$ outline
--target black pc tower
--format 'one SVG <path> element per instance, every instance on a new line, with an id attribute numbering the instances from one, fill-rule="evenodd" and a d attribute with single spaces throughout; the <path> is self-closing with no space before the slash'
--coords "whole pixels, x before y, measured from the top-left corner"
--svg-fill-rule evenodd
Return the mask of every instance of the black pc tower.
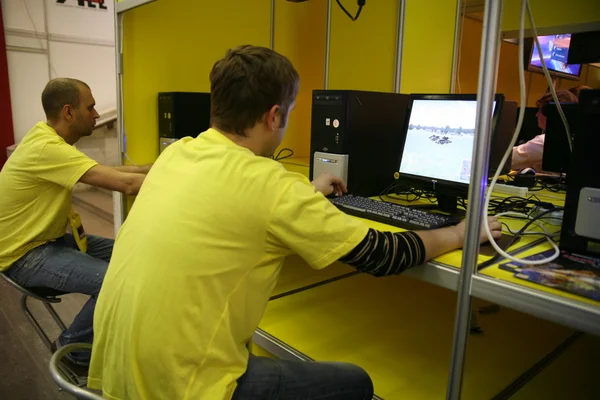
<path id="1" fill-rule="evenodd" d="M 158 117 L 159 139 L 159 153 L 161 153 L 167 146 L 184 137 L 190 136 L 195 137 L 210 127 L 210 93 L 198 92 L 160 92 L 158 95 Z"/>
<path id="2" fill-rule="evenodd" d="M 560 246 L 561 250 L 572 253 L 600 257 L 600 158 L 597 153 L 600 148 L 600 90 L 586 90 L 581 92 L 578 109 L 578 128 L 569 167 L 568 180 L 563 222 L 561 231 Z"/>
<path id="3" fill-rule="evenodd" d="M 378 195 L 394 182 L 393 176 L 403 141 L 405 117 L 410 95 L 401 94 L 351 90 L 314 90 L 312 100 L 310 162 L 310 176 L 311 180 L 322 171 L 339 171 L 337 175 L 346 179 L 349 194 L 366 197 Z"/>
<path id="4" fill-rule="evenodd" d="M 542 167 L 543 171 L 560 173 L 562 174 L 567 173 L 571 155 L 567 133 L 562 119 L 559 113 L 555 103 L 550 103 L 544 106 L 543 111 L 547 119 L 543 152 Z M 561 106 L 569 127 L 571 141 L 574 142 L 576 134 L 578 130 L 578 116 L 579 108 L 577 103 L 562 103 Z"/>

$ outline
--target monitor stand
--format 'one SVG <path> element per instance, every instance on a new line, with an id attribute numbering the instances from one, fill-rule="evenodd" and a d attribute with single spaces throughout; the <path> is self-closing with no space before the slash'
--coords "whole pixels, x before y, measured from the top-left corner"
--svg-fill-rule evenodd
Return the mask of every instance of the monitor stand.
<path id="1" fill-rule="evenodd" d="M 450 195 L 442 194 L 436 191 L 437 203 L 427 204 L 412 204 L 409 206 L 418 209 L 422 209 L 438 211 L 438 209 L 441 213 L 448 214 L 454 217 L 463 219 L 466 215 L 466 211 L 458 208 L 457 206 L 458 202 L 458 197 Z"/>

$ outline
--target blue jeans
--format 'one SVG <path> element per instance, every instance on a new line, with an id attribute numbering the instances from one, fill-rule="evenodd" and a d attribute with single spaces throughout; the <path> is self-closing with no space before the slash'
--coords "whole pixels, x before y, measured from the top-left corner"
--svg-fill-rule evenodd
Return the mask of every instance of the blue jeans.
<path id="1" fill-rule="evenodd" d="M 368 374 L 359 367 L 348 363 L 334 362 L 314 362 L 292 361 L 266 358 L 250 355 L 247 371 L 237 380 L 237 387 L 233 396 L 233 400 L 259 400 L 278 399 L 282 400 L 301 399 L 340 400 L 370 400 L 373 396 L 373 384 Z"/>
<path id="2" fill-rule="evenodd" d="M 91 296 L 67 330 L 61 333 L 58 340 L 59 347 L 71 343 L 93 343 L 93 319 L 96 302 L 112 253 L 114 240 L 91 235 L 87 235 L 88 241 L 88 249 L 86 254 L 79 251 L 71 233 L 54 241 L 33 249 L 11 266 L 5 273 L 9 277 L 23 287 L 44 287 L 71 293 L 81 293 Z M 90 352 L 78 352 L 69 354 L 71 360 L 81 365 L 89 364 Z"/>

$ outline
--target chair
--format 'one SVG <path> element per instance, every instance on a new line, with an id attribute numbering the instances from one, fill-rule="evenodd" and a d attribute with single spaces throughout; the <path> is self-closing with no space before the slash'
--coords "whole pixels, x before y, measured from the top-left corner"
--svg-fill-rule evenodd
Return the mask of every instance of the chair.
<path id="1" fill-rule="evenodd" d="M 53 354 L 49 363 L 49 368 L 51 376 L 60 389 L 72 395 L 77 399 L 90 400 L 104 400 L 102 397 L 88 390 L 82 388 L 81 385 L 74 384 L 65 378 L 61 372 L 63 372 L 62 365 L 63 365 L 62 360 L 65 355 L 70 352 L 80 350 L 91 349 L 93 345 L 85 343 L 73 343 L 62 347 Z"/>
<path id="2" fill-rule="evenodd" d="M 48 288 L 38 287 L 25 288 L 21 286 L 6 275 L 0 272 L 0 276 L 10 285 L 22 293 L 20 304 L 21 309 L 48 350 L 52 353 L 52 342 L 38 321 L 30 310 L 27 302 L 29 297 L 41 301 L 61 331 L 67 330 L 66 326 L 51 304 L 56 304 L 61 302 L 60 296 L 68 293 L 66 292 Z M 75 371 L 63 362 L 60 368 L 73 384 L 80 385 L 85 384 L 85 380 L 80 377 Z"/>
<path id="3" fill-rule="evenodd" d="M 51 351 L 52 342 L 35 317 L 32 313 L 28 306 L 27 301 L 29 297 L 41 301 L 60 329 L 62 331 L 67 330 L 66 326 L 52 306 L 52 304 L 60 303 L 61 299 L 57 297 L 68 293 L 57 290 L 46 288 L 35 287 L 29 288 L 24 288 L 3 273 L 0 273 L 0 276 L 13 287 L 21 292 L 22 294 L 20 301 L 21 309 L 34 329 L 47 348 Z"/>

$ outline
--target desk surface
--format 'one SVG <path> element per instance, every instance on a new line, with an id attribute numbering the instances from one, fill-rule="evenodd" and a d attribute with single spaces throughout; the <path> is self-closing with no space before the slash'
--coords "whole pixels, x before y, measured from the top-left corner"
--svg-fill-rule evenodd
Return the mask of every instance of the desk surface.
<path id="1" fill-rule="evenodd" d="M 472 295 L 511 308 L 600 336 L 600 302 L 515 278 L 512 274 L 499 268 L 499 263 L 482 270 L 473 276 Z M 438 257 L 425 265 L 406 271 L 405 274 L 453 290 L 457 290 L 463 250 L 456 250 Z M 507 251 L 525 249 L 518 257 L 523 257 L 550 249 L 550 245 L 546 242 L 532 246 L 540 237 L 525 236 Z M 288 169 L 308 175 L 308 158 L 292 158 L 281 161 Z M 564 195 L 546 191 L 541 191 L 533 193 L 541 200 L 560 205 L 564 205 Z M 369 220 L 363 220 L 372 228 L 387 231 L 401 231 L 403 229 Z M 511 228 L 519 226 L 523 222 L 505 219 Z M 492 257 L 479 254 L 478 263 L 488 260 Z"/>

